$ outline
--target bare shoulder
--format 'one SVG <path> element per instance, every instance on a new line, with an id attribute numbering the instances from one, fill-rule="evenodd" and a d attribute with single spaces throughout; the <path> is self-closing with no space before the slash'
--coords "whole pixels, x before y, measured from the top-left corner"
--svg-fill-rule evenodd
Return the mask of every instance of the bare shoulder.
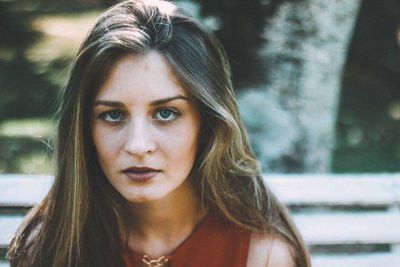
<path id="1" fill-rule="evenodd" d="M 293 252 L 289 244 L 282 238 L 273 235 L 265 234 L 261 235 L 253 234 L 251 238 L 248 257 L 247 264 L 248 267 L 295 267 L 296 265 L 294 261 Z"/>
<path id="2" fill-rule="evenodd" d="M 26 249 L 28 248 L 35 243 L 40 232 L 43 224 L 44 223 L 40 222 L 38 224 L 34 226 L 32 230 L 28 232 L 26 238 L 21 239 L 24 240 L 22 244 L 23 248 Z M 27 226 L 28 225 L 24 224 L 20 226 L 15 235 L 13 242 L 19 239 L 26 234 L 23 232 L 25 231 Z M 21 245 L 16 243 L 13 245 Z"/>
<path id="3" fill-rule="evenodd" d="M 42 227 L 43 222 L 41 222 L 37 225 L 36 225 L 27 238 L 26 244 L 30 245 L 30 244 L 34 243 L 34 242 L 37 238 Z"/>

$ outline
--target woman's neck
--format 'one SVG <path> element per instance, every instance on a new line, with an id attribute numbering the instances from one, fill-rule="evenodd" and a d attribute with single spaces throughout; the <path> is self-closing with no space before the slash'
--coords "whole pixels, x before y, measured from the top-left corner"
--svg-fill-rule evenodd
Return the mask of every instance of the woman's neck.
<path id="1" fill-rule="evenodd" d="M 129 225 L 129 247 L 140 254 L 148 254 L 152 259 L 171 254 L 192 232 L 201 219 L 205 216 L 206 212 L 201 206 L 194 189 L 191 185 L 186 185 L 161 200 L 148 203 L 129 203 L 130 208 L 129 212 L 132 219 Z"/>

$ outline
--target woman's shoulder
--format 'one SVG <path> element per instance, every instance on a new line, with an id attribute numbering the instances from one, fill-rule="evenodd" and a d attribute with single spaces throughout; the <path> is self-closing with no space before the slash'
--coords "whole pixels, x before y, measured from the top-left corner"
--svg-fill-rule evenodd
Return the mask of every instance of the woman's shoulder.
<path id="1" fill-rule="evenodd" d="M 38 224 L 34 226 L 34 227 L 27 237 L 26 242 L 27 245 L 30 246 L 36 241 L 43 224 L 43 222 L 39 222 Z"/>
<path id="2" fill-rule="evenodd" d="M 252 233 L 249 248 L 247 263 L 247 266 L 256 267 L 295 267 L 294 254 L 292 249 L 288 243 L 281 237 L 271 234 L 260 234 Z"/>
<path id="3" fill-rule="evenodd" d="M 29 221 L 25 221 L 19 228 L 15 234 L 11 242 L 8 254 L 9 253 L 10 258 L 19 257 L 25 258 L 32 253 L 32 248 L 38 240 L 38 236 L 41 230 L 43 223 L 42 221 L 39 221 L 34 224 Z M 22 260 L 27 262 L 27 259 Z"/>

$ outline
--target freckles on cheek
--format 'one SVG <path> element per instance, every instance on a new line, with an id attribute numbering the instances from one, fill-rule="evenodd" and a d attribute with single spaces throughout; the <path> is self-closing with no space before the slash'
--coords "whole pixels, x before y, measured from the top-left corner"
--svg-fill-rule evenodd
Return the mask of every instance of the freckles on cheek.
<path id="1" fill-rule="evenodd" d="M 163 137 L 162 137 L 164 142 L 168 142 L 168 141 L 175 144 L 176 145 L 182 144 L 189 143 L 193 142 L 194 137 L 193 134 L 193 129 L 184 128 L 180 128 L 176 127 L 176 128 L 168 130 L 163 133 Z"/>
<path id="2" fill-rule="evenodd" d="M 92 132 L 93 141 L 99 157 L 112 153 L 118 147 L 118 143 L 120 139 L 120 138 L 113 133 L 111 133 L 105 129 L 101 129 L 101 127 L 97 127 L 99 128 L 94 128 Z"/>
<path id="3" fill-rule="evenodd" d="M 102 151 L 104 153 L 108 153 L 110 154 L 117 151 L 119 149 L 120 145 L 120 139 L 117 135 L 113 136 L 107 135 L 102 134 L 104 135 L 100 135 L 98 140 L 97 149 Z"/>
<path id="4" fill-rule="evenodd" d="M 193 128 L 191 129 L 183 129 L 175 132 L 175 134 L 170 140 L 170 145 L 172 145 L 177 149 L 181 151 L 185 151 L 190 154 L 194 152 L 192 151 L 197 149 L 198 137 L 198 135 L 194 129 Z"/>

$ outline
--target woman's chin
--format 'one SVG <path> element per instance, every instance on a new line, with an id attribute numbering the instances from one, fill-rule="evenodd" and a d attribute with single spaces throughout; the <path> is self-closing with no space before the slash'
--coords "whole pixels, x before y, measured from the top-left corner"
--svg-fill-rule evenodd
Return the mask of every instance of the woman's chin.
<path id="1" fill-rule="evenodd" d="M 138 203 L 136 204 L 144 203 L 142 204 L 147 203 L 156 202 L 163 199 L 168 195 L 167 193 L 159 192 L 150 192 L 146 193 L 126 193 L 121 195 L 126 199 L 127 202 L 132 203 Z"/>

